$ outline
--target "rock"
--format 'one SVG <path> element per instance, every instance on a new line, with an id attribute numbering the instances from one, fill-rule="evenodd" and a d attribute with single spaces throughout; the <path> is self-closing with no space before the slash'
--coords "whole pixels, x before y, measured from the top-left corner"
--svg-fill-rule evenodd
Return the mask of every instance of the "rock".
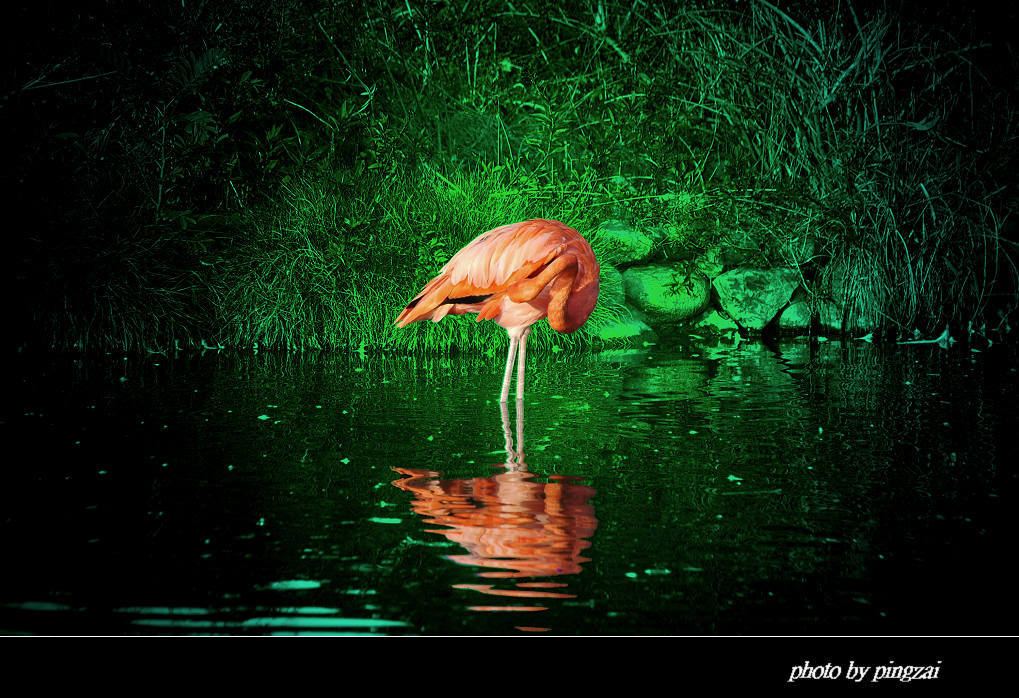
<path id="1" fill-rule="evenodd" d="M 653 236 L 623 221 L 615 220 L 604 221 L 593 237 L 596 242 L 599 253 L 599 260 L 603 255 L 608 262 L 616 264 L 626 264 L 644 261 L 650 256 L 656 241 Z"/>
<path id="2" fill-rule="evenodd" d="M 653 327 L 652 329 L 648 318 L 641 310 L 627 306 L 626 309 L 629 313 L 633 321 L 647 328 L 654 335 Z"/>
<path id="3" fill-rule="evenodd" d="M 647 318 L 640 311 L 623 306 L 621 312 L 614 313 L 609 317 L 592 317 L 585 326 L 591 336 L 608 343 L 624 342 L 628 340 L 654 339 L 655 335 L 654 331 L 647 322 Z"/>
<path id="4" fill-rule="evenodd" d="M 795 270 L 789 269 L 763 270 L 740 268 L 725 273 L 715 279 L 713 284 L 718 294 L 721 307 L 738 323 L 745 328 L 760 331 L 775 318 L 778 313 L 789 301 L 800 280 L 799 274 Z"/>
<path id="5" fill-rule="evenodd" d="M 655 335 L 644 315 L 626 305 L 625 300 L 623 274 L 612 265 L 602 263 L 600 267 L 598 304 L 595 312 L 585 325 L 586 330 L 591 336 L 609 343 L 615 343 L 644 336 L 650 340 Z"/>
<path id="6" fill-rule="evenodd" d="M 628 302 L 649 316 L 653 323 L 675 323 L 695 316 L 706 308 L 710 299 L 710 281 L 701 271 L 686 272 L 666 265 L 650 265 L 650 266 L 630 268 L 623 273 L 624 288 Z"/>
<path id="7" fill-rule="evenodd" d="M 811 310 L 809 301 L 805 300 L 799 300 L 791 303 L 781 314 L 778 321 L 779 326 L 784 329 L 801 330 L 809 329 L 811 321 Z"/>
<path id="8" fill-rule="evenodd" d="M 709 309 L 695 325 L 698 329 L 702 329 L 717 335 L 726 335 L 738 331 L 738 325 L 730 318 L 724 315 L 715 309 Z"/>

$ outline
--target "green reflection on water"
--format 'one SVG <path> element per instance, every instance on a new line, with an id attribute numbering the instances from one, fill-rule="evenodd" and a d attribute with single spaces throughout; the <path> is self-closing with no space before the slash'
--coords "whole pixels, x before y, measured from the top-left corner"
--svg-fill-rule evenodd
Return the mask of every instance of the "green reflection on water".
<path id="1" fill-rule="evenodd" d="M 10 471 L 0 495 L 6 573 L 0 581 L 0 628 L 38 632 L 255 632 L 352 627 L 320 623 L 378 614 L 412 632 L 428 634 L 501 634 L 539 626 L 558 633 L 648 633 L 1001 632 L 1016 616 L 1001 552 L 1016 529 L 1002 496 L 1015 477 L 1003 464 L 1015 462 L 1014 356 L 992 364 L 994 351 L 971 356 L 927 348 L 903 352 L 831 343 L 677 348 L 602 356 L 530 357 L 524 424 L 529 477 L 510 477 L 497 398 L 502 366 L 460 357 L 213 356 L 129 362 L 130 380 L 123 383 L 124 361 L 61 361 L 24 369 L 0 428 L 8 452 L 36 455 Z M 598 525 L 585 536 L 549 538 L 558 546 L 587 541 L 581 565 L 568 547 L 559 592 L 523 585 L 550 581 L 547 568 L 526 567 L 523 577 L 478 579 L 479 574 L 514 571 L 485 526 L 458 528 L 434 521 L 488 505 L 519 528 L 573 525 L 549 504 L 570 491 L 585 501 Z M 546 593 L 536 624 L 505 613 L 466 612 L 467 604 L 501 601 L 491 591 Z M 393 488 L 394 467 L 419 480 L 403 492 Z M 243 625 L 240 608 L 256 609 L 254 624 Z M 253 419 L 272 404 L 274 421 Z M 294 619 L 329 615 L 309 625 Z M 425 490 L 436 495 L 424 512 Z"/>

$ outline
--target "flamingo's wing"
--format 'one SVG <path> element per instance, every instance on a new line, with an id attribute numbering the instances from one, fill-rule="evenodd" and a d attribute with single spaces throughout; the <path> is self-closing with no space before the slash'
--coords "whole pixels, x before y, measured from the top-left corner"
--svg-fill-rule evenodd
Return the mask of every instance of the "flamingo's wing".
<path id="1" fill-rule="evenodd" d="M 537 273 L 564 249 L 566 241 L 563 230 L 570 230 L 556 221 L 533 220 L 500 227 L 482 234 L 458 252 L 404 309 L 395 322 L 400 327 L 424 319 L 440 320 L 448 314 L 479 312 L 478 320 L 495 316 L 510 286 Z"/>

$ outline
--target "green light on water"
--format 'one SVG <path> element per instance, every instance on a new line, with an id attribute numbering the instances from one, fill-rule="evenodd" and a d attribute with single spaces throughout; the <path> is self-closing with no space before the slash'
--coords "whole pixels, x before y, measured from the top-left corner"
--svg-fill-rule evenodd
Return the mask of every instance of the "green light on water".
<path id="1" fill-rule="evenodd" d="M 127 613 L 157 615 L 208 615 L 211 611 L 203 608 L 181 607 L 151 606 L 152 607 L 140 606 L 134 607 L 126 607 L 115 609 L 115 613 Z"/>
<path id="2" fill-rule="evenodd" d="M 321 628 L 329 627 L 342 628 L 366 628 L 389 627 L 401 627 L 408 626 L 406 622 L 378 619 L 350 618 L 329 618 L 311 617 L 303 618 L 281 617 L 265 617 L 263 618 L 252 618 L 242 623 L 242 627 L 298 627 Z"/>
<path id="3" fill-rule="evenodd" d="M 72 607 L 62 604 L 47 602 L 30 601 L 21 603 L 11 603 L 3 604 L 3 607 L 29 611 L 69 611 Z"/>
<path id="4" fill-rule="evenodd" d="M 279 591 L 318 589 L 321 585 L 321 582 L 310 580 L 286 580 L 271 583 L 268 588 Z"/>

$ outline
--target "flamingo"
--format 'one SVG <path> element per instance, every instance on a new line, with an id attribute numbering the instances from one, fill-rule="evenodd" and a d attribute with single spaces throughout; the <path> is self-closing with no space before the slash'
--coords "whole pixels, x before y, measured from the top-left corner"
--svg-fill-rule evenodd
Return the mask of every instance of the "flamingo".
<path id="1" fill-rule="evenodd" d="M 491 319 L 507 330 L 510 342 L 499 403 L 507 403 L 515 358 L 517 365 L 517 402 L 523 399 L 526 345 L 532 325 L 547 316 L 551 328 L 561 333 L 573 333 L 586 322 L 596 305 L 599 285 L 599 266 L 589 242 L 575 230 L 558 221 L 535 219 L 499 227 L 481 234 L 452 257 L 442 269 L 403 310 L 395 322 L 401 328 L 413 322 L 429 319 L 437 323 L 449 314 L 477 313 L 477 321 Z"/>

